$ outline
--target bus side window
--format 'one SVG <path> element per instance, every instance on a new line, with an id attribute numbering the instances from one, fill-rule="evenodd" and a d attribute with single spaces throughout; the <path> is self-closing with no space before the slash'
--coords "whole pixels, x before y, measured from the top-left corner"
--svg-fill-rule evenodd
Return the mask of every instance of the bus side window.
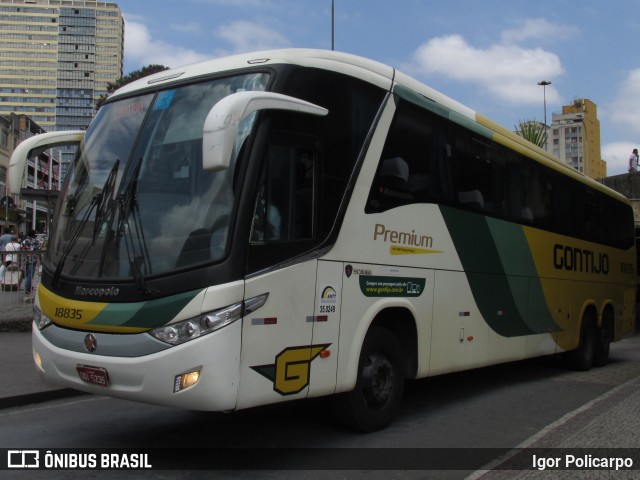
<path id="1" fill-rule="evenodd" d="M 253 244 L 285 243 L 314 239 L 316 218 L 314 210 L 314 195 L 317 190 L 315 183 L 317 178 L 318 154 L 314 149 L 299 145 L 272 145 L 268 147 L 261 175 L 253 218 L 250 239 Z"/>
<path id="2" fill-rule="evenodd" d="M 401 100 L 384 146 L 377 172 L 372 184 L 365 212 L 370 213 L 382 212 L 400 206 L 409 204 L 448 201 L 451 189 L 450 184 L 451 171 L 449 166 L 452 151 L 448 128 L 443 120 L 436 115 L 412 103 Z"/>

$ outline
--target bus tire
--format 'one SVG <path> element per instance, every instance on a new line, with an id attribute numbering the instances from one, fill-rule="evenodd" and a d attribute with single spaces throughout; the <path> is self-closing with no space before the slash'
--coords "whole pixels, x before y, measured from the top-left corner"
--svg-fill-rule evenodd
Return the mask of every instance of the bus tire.
<path id="1" fill-rule="evenodd" d="M 334 399 L 334 406 L 336 414 L 341 421 L 351 428 L 365 432 L 373 432 L 387 427 L 395 417 L 399 408 L 404 388 L 404 358 L 400 344 L 395 336 L 385 328 L 373 327 L 366 335 L 360 355 L 356 385 L 353 391 L 337 395 Z"/>
<path id="2" fill-rule="evenodd" d="M 566 357 L 569 368 L 578 371 L 588 371 L 594 364 L 596 345 L 596 324 L 592 313 L 586 312 L 583 318 L 580 334 L 580 341 L 578 347 L 574 350 L 567 352 Z"/>
<path id="3" fill-rule="evenodd" d="M 610 350 L 610 345 L 613 339 L 614 327 L 614 322 L 613 315 L 610 309 L 606 309 L 603 315 L 602 326 L 597 329 L 593 366 L 600 367 L 605 366 L 608 362 Z"/>

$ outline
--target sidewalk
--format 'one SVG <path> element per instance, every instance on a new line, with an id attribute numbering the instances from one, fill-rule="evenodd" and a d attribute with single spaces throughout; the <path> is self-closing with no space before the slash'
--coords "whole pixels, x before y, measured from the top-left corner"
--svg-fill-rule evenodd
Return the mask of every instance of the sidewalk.
<path id="1" fill-rule="evenodd" d="M 40 275 L 34 275 L 31 282 L 31 288 L 33 293 L 25 293 L 25 280 L 21 281 L 18 290 L 5 290 L 5 287 L 0 288 L 0 332 L 29 332 L 31 329 L 31 323 L 33 319 L 33 305 L 35 297 L 35 291 L 38 287 L 40 280 Z"/>
<path id="2" fill-rule="evenodd" d="M 82 392 L 70 389 L 47 385 L 39 376 L 36 370 L 32 356 L 31 341 L 31 333 L 22 331 L 16 332 L 0 331 L 0 360 L 2 364 L 0 371 L 0 409 L 20 406 L 83 394 Z M 24 326 L 24 322 L 16 322 L 20 327 Z"/>
<path id="3" fill-rule="evenodd" d="M 25 295 L 23 291 L 11 292 L 0 291 L 0 332 L 31 332 L 31 323 L 33 319 L 33 297 L 29 295 Z"/>
<path id="4" fill-rule="evenodd" d="M 17 292 L 0 292 L 0 296 L 14 295 L 21 301 L 6 301 L 1 304 L 0 313 L 0 373 L 0 409 L 8 408 L 46 401 L 83 394 L 79 391 L 47 385 L 39 376 L 36 370 L 32 356 L 31 341 L 31 326 L 33 318 L 33 301 L 29 298 L 23 300 L 24 291 Z"/>

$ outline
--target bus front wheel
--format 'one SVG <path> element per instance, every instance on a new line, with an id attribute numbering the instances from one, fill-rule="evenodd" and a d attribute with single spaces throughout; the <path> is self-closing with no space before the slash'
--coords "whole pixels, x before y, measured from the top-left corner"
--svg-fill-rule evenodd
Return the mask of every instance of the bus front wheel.
<path id="1" fill-rule="evenodd" d="M 360 356 L 358 370 L 358 376 L 354 390 L 336 396 L 334 404 L 337 416 L 348 426 L 355 429 L 367 432 L 377 431 L 389 425 L 397 413 L 402 396 L 404 385 L 403 353 L 400 344 L 394 335 L 385 328 L 374 327 L 366 335 Z"/>

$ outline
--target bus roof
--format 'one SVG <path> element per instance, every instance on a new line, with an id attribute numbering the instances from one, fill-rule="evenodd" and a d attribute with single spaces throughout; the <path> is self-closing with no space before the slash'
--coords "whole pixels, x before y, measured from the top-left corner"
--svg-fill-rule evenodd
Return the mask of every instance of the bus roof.
<path id="1" fill-rule="evenodd" d="M 454 115 L 466 120 L 489 132 L 492 139 L 558 171 L 587 183 L 592 187 L 622 199 L 627 198 L 579 172 L 569 165 L 528 141 L 484 116 L 413 78 L 398 71 L 392 67 L 363 57 L 343 52 L 315 49 L 300 49 L 294 48 L 262 51 L 217 58 L 164 71 L 145 77 L 120 88 L 109 98 L 113 99 L 130 94 L 138 90 L 142 90 L 205 76 L 215 72 L 231 71 L 263 65 L 289 64 L 323 69 L 353 76 L 392 92 L 399 85 L 454 113 Z"/>
<path id="2" fill-rule="evenodd" d="M 362 79 L 390 91 L 394 75 L 394 69 L 381 63 L 351 54 L 340 52 L 312 49 L 281 49 L 255 52 L 217 58 L 164 71 L 148 76 L 124 86 L 115 92 L 113 96 L 131 93 L 133 91 L 176 81 L 182 81 L 218 72 L 237 70 L 263 65 L 288 64 L 320 68 L 345 73 Z"/>

